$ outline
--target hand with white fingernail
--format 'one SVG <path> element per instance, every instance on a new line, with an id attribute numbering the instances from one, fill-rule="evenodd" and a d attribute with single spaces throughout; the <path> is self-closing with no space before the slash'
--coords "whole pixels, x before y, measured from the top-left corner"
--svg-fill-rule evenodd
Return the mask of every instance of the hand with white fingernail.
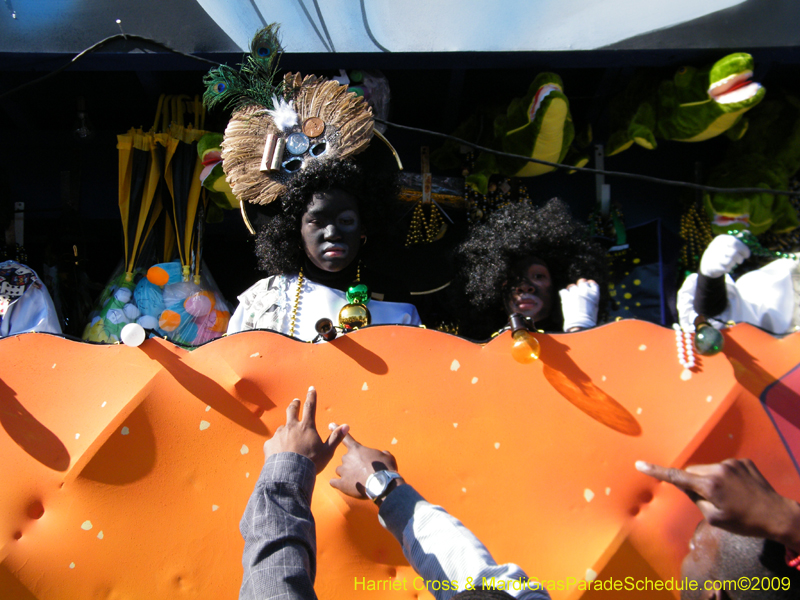
<path id="1" fill-rule="evenodd" d="M 283 452 L 293 452 L 309 458 L 315 465 L 317 473 L 321 472 L 327 465 L 331 459 L 336 448 L 349 431 L 349 425 L 342 425 L 334 428 L 326 441 L 322 440 L 316 429 L 315 417 L 316 411 L 316 390 L 310 386 L 305 401 L 302 418 L 299 418 L 300 406 L 300 399 L 294 399 L 288 406 L 286 411 L 287 417 L 286 424 L 278 427 L 272 438 L 266 441 L 264 445 L 265 458 Z"/>

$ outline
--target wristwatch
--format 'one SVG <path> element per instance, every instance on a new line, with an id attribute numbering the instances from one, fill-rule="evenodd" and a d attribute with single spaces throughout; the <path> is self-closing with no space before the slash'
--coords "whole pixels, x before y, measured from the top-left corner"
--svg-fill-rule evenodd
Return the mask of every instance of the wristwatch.
<path id="1" fill-rule="evenodd" d="M 366 479 L 365 490 L 367 497 L 379 505 L 388 494 L 389 492 L 393 490 L 402 479 L 402 476 L 397 472 L 385 470 L 381 470 L 372 474 Z"/>

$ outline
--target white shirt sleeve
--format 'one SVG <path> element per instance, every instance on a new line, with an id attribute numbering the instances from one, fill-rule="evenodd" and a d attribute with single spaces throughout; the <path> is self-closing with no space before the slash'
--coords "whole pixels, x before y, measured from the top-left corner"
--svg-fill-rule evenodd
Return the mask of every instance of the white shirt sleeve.
<path id="1" fill-rule="evenodd" d="M 518 565 L 511 563 L 498 565 L 478 538 L 457 519 L 446 512 L 442 507 L 433 505 L 424 500 L 411 486 L 403 485 L 391 492 L 380 508 L 381 523 L 397 537 L 401 536 L 404 555 L 417 573 L 430 583 L 427 588 L 437 600 L 447 600 L 460 591 L 483 586 L 503 590 L 519 600 L 549 600 L 550 596 L 534 579 L 529 580 L 527 575 Z"/>

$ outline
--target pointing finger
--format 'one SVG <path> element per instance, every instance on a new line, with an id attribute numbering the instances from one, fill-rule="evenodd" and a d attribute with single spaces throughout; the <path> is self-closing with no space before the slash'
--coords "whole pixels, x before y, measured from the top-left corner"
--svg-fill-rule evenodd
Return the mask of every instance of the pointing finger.
<path id="1" fill-rule="evenodd" d="M 349 425 L 345 424 L 336 428 L 335 428 L 326 441 L 325 444 L 330 452 L 333 453 L 338 445 L 343 441 L 349 430 Z"/>
<path id="2" fill-rule="evenodd" d="M 360 447 L 362 445 L 354 439 L 349 433 L 349 432 L 345 435 L 342 441 L 343 444 L 348 450 Z"/>
<path id="3" fill-rule="evenodd" d="M 642 461 L 636 461 L 636 469 L 643 473 L 658 479 L 672 484 L 686 492 L 701 493 L 699 482 L 703 479 L 701 475 L 688 472 L 680 469 L 663 467 Z"/>

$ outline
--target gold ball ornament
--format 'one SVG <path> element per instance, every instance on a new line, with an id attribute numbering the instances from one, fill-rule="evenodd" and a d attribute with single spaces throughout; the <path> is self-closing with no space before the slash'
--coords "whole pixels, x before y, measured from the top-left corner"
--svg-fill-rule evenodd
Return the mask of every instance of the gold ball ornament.
<path id="1" fill-rule="evenodd" d="M 340 326 L 346 329 L 357 329 L 371 324 L 371 316 L 367 307 L 362 304 L 346 304 L 339 312 L 338 318 Z"/>

